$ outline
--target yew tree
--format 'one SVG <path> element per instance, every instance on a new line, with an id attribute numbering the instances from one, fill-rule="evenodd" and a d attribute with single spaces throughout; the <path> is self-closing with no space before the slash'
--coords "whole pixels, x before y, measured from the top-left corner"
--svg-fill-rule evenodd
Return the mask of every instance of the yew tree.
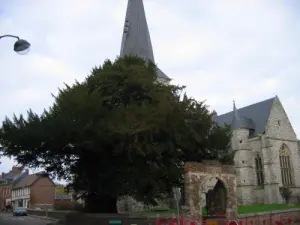
<path id="1" fill-rule="evenodd" d="M 139 58 L 133 57 L 117 58 L 114 62 L 108 60 L 101 66 L 94 68 L 84 82 L 76 82 L 72 86 L 67 85 L 55 96 L 53 105 L 40 115 L 29 110 L 26 116 L 21 115 L 5 119 L 1 128 L 0 137 L 1 150 L 4 155 L 15 158 L 19 164 L 34 168 L 41 167 L 54 176 L 67 181 L 72 189 L 85 194 L 86 202 L 86 210 L 90 212 L 116 212 L 116 201 L 119 196 L 129 195 L 147 203 L 152 203 L 155 198 L 159 198 L 171 191 L 172 187 L 179 186 L 182 182 L 183 163 L 187 161 L 200 161 L 204 159 L 217 159 L 228 163 L 232 162 L 232 156 L 228 147 L 230 136 L 229 127 L 221 128 L 212 121 L 212 115 L 204 101 L 200 102 L 188 97 L 184 92 L 184 87 L 180 86 L 162 84 L 156 81 L 156 66 Z"/>

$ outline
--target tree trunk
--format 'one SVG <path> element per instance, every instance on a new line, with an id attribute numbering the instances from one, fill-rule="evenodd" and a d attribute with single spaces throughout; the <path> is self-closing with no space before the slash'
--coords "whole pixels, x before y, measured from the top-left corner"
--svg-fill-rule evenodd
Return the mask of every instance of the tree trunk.
<path id="1" fill-rule="evenodd" d="M 89 196 L 88 194 L 85 204 L 85 211 L 91 213 L 118 213 L 117 210 L 117 198 L 109 195 L 104 195 L 90 194 Z"/>

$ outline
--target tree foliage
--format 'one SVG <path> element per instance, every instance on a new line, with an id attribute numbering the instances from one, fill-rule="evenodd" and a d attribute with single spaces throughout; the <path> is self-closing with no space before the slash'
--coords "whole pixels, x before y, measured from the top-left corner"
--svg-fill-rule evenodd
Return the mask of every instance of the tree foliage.
<path id="1" fill-rule="evenodd" d="M 112 62 L 108 60 L 102 66 L 94 68 L 84 82 L 76 82 L 71 86 L 67 85 L 59 91 L 52 106 L 39 115 L 29 110 L 26 118 L 22 115 L 13 117 L 13 119 L 6 118 L 1 129 L 0 141 L 4 155 L 16 158 L 19 163 L 31 167 L 43 167 L 48 172 L 68 181 L 73 189 L 87 193 L 86 207 L 90 211 L 97 209 L 103 212 L 114 212 L 116 208 L 116 200 L 118 196 L 130 195 L 150 204 L 154 198 L 159 198 L 166 193 L 170 193 L 172 187 L 180 185 L 182 181 L 182 166 L 185 161 L 200 161 L 204 159 L 218 159 L 224 162 L 232 162 L 232 157 L 228 147 L 230 135 L 228 127 L 222 128 L 215 124 L 205 102 L 199 102 L 183 93 L 185 87 L 173 85 L 166 85 L 156 82 L 156 66 L 139 58 L 131 57 L 126 57 Z"/>

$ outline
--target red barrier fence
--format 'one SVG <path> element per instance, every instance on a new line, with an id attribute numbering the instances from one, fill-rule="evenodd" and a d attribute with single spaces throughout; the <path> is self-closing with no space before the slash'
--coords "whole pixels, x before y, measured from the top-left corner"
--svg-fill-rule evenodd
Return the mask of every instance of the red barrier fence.
<path id="1" fill-rule="evenodd" d="M 199 218 L 198 221 L 194 221 L 186 217 L 178 217 L 180 218 L 172 217 L 161 217 L 157 219 L 155 216 L 131 216 L 119 214 L 88 214 L 78 213 L 67 211 L 49 211 L 27 209 L 28 215 L 39 216 L 65 220 L 65 225 L 80 225 L 84 224 L 95 225 L 108 225 L 110 220 L 116 220 L 121 221 L 121 225 L 172 225 L 236 225 L 235 223 L 231 223 L 225 218 L 221 216 L 217 218 L 205 217 Z M 291 209 L 287 210 L 283 210 L 270 212 L 259 213 L 243 214 L 239 215 L 237 221 L 236 221 L 238 225 L 286 225 L 290 224 L 295 225 L 300 225 L 300 209 Z"/>
<path id="2" fill-rule="evenodd" d="M 269 213 L 260 213 L 254 214 L 242 215 L 235 221 L 230 221 L 223 217 L 209 218 L 202 217 L 199 221 L 194 221 L 189 218 L 181 216 L 180 218 L 175 217 L 171 217 L 167 218 L 161 217 L 156 220 L 156 225 L 279 225 L 300 224 L 300 213 L 299 209 L 294 211 L 289 211 L 285 212 L 281 211 Z"/>
<path id="3" fill-rule="evenodd" d="M 239 218 L 239 225 L 281 225 L 296 224 L 300 224 L 300 211 L 298 210 L 290 210 L 286 211 L 281 211 L 270 213 L 261 213 L 256 215 L 252 215 L 250 214 L 243 216 L 242 214 Z"/>

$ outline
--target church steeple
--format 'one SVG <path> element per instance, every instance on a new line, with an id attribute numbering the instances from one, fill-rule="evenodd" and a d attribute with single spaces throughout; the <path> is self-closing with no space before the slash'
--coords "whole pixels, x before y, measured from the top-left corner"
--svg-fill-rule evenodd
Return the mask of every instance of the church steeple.
<path id="1" fill-rule="evenodd" d="M 143 2 L 142 0 L 128 0 L 127 10 L 126 15 L 124 27 L 120 56 L 123 57 L 126 55 L 136 55 L 147 60 L 154 62 L 154 58 L 152 46 L 149 31 L 145 13 Z"/>
<path id="2" fill-rule="evenodd" d="M 124 27 L 121 48 L 120 57 L 124 57 L 126 55 L 134 55 L 142 58 L 146 60 L 149 60 L 155 63 L 152 45 L 148 26 L 144 9 L 143 0 L 128 0 L 127 10 L 126 14 Z M 160 78 L 168 81 L 171 79 L 167 76 L 158 68 L 157 72 L 158 78 Z"/>

